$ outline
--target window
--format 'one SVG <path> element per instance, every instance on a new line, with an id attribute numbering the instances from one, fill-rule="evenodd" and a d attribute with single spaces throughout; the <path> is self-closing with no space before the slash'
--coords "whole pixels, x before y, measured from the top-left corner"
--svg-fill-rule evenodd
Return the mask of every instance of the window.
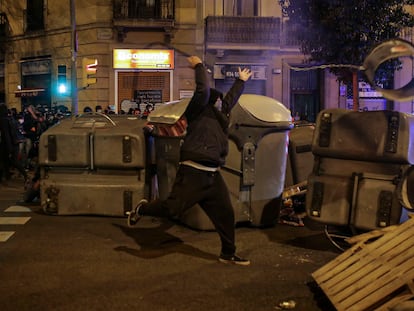
<path id="1" fill-rule="evenodd" d="M 33 31 L 40 30 L 44 29 L 44 13 L 43 15 L 44 0 L 27 0 L 26 13 L 26 30 L 29 31 Z"/>
<path id="2" fill-rule="evenodd" d="M 225 14 L 223 15 L 236 16 L 258 16 L 258 4 L 259 0 L 225 0 L 223 6 L 224 4 L 224 10 Z"/>

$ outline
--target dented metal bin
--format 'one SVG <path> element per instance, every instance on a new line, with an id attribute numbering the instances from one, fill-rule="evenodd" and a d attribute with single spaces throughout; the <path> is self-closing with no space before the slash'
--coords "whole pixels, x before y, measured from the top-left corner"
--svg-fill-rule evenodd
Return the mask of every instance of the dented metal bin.
<path id="1" fill-rule="evenodd" d="M 360 112 L 338 109 L 328 109 L 320 112 L 317 119 L 316 128 L 312 145 L 312 151 L 315 157 L 313 170 L 308 180 L 308 187 L 306 199 L 306 207 L 308 216 L 315 220 L 326 224 L 349 227 L 364 230 L 369 230 L 380 228 L 399 223 L 402 212 L 402 207 L 398 200 L 398 189 L 401 178 L 405 170 L 414 163 L 414 151 L 412 147 L 414 123 L 414 116 L 399 112 L 391 111 L 372 111 Z"/>
<path id="2" fill-rule="evenodd" d="M 148 187 L 145 179 L 146 160 L 146 149 L 143 129 L 145 121 L 132 116 L 114 116 L 110 117 L 99 113 L 91 113 L 63 120 L 58 124 L 50 128 L 41 135 L 39 145 L 39 164 L 41 168 L 41 204 L 46 213 L 61 215 L 88 214 L 122 216 L 131 209 L 148 193 Z"/>
<path id="3" fill-rule="evenodd" d="M 312 152 L 320 156 L 343 159 L 406 164 L 410 164 L 414 163 L 414 146 L 412 143 L 414 136 L 414 116 L 412 115 L 395 111 L 366 111 L 362 112 L 340 109 L 328 109 L 321 111 L 318 115 L 316 125 L 316 133 L 312 145 Z"/>
<path id="4" fill-rule="evenodd" d="M 77 117 L 65 119 L 42 134 L 40 138 L 39 155 L 39 164 L 43 166 L 60 167 L 81 167 L 90 169 L 101 168 L 132 169 L 145 167 L 145 143 L 143 131 L 145 121 L 132 116 L 115 115 L 111 117 L 103 114 L 95 113 L 88 114 Z"/>

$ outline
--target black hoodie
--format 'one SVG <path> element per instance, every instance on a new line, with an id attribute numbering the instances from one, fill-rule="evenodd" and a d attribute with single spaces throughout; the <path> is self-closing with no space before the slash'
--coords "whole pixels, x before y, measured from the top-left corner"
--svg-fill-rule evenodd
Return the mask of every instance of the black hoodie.
<path id="1" fill-rule="evenodd" d="M 225 159 L 228 153 L 228 127 L 230 114 L 231 110 L 237 102 L 244 89 L 244 81 L 237 79 L 222 101 L 222 110 L 220 111 L 213 106 L 220 93 L 216 90 L 210 89 L 206 69 L 202 64 L 198 64 L 195 69 L 196 90 L 185 112 L 185 115 L 188 123 L 186 136 L 185 136 L 180 155 L 180 161 L 190 160 L 211 167 L 219 167 L 225 165 Z"/>

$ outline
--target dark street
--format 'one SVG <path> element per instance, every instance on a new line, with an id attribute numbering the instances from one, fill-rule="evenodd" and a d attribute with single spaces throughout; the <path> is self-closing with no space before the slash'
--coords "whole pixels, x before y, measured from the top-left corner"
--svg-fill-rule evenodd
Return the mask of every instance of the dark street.
<path id="1" fill-rule="evenodd" d="M 239 226 L 236 232 L 238 253 L 250 259 L 252 264 L 246 267 L 227 265 L 218 262 L 219 242 L 215 232 L 198 231 L 176 224 L 152 218 L 143 218 L 136 228 L 127 228 L 125 218 L 90 216 L 55 216 L 45 215 L 39 205 L 20 207 L 16 202 L 20 199 L 22 191 L 22 180 L 15 180 L 6 187 L 0 186 L 0 235 L 4 241 L 0 243 L 0 290 L 1 298 L 0 307 L 1 311 L 30 310 L 180 310 L 280 310 L 280 303 L 291 300 L 295 302 L 295 310 L 333 310 L 324 294 L 315 287 L 311 273 L 340 254 L 323 233 L 323 227 L 305 218 L 305 227 L 295 227 L 281 224 L 265 229 Z"/>

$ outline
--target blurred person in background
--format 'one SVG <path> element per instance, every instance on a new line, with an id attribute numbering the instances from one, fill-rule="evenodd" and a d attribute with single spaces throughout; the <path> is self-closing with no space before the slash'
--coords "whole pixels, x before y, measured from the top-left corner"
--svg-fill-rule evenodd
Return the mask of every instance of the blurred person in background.
<path id="1" fill-rule="evenodd" d="M 24 119 L 23 128 L 25 133 L 25 137 L 29 140 L 26 140 L 26 151 L 28 159 L 27 158 L 26 167 L 28 169 L 34 169 L 35 166 L 32 161 L 36 162 L 38 151 L 38 140 L 41 134 L 46 130 L 47 126 L 45 119 L 42 114 L 35 109 L 32 105 L 29 105 L 26 110 L 24 115 Z"/>
<path id="2" fill-rule="evenodd" d="M 5 104 L 0 104 L 0 127 L 1 135 L 0 150 L 0 154 L 2 166 L 2 173 L 1 180 L 11 180 L 11 169 L 16 168 L 26 181 L 28 176 L 26 171 L 19 161 L 19 147 L 18 130 L 17 125 L 14 119 Z"/>

